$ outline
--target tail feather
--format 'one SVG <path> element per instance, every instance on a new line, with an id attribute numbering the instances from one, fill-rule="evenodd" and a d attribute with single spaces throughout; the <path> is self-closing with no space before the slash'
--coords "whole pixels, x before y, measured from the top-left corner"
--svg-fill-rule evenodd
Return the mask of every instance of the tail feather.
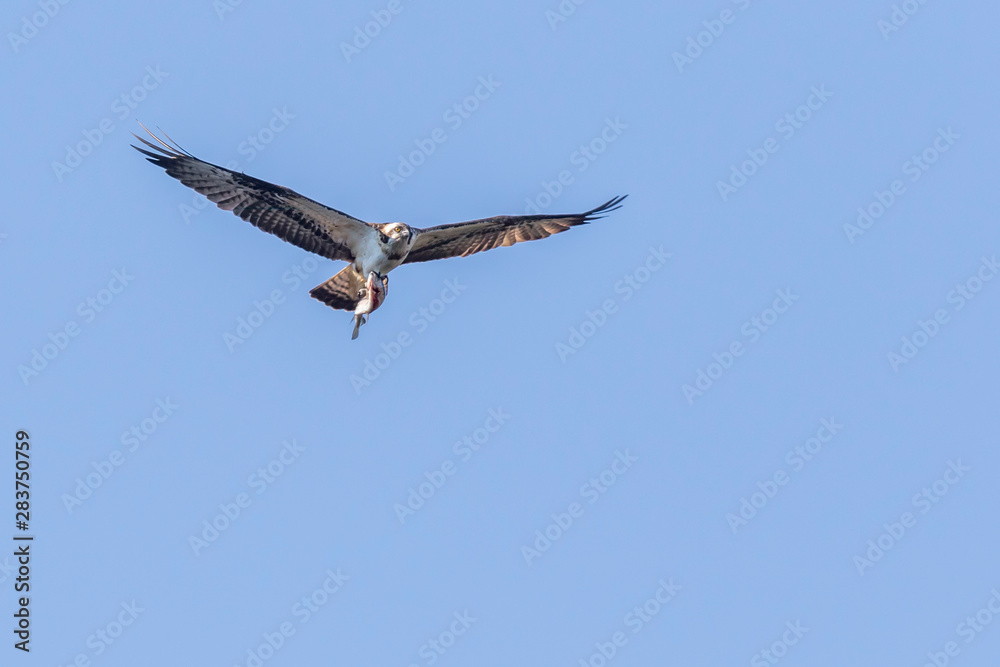
<path id="1" fill-rule="evenodd" d="M 360 299 L 359 292 L 365 285 L 365 280 L 354 268 L 353 263 L 349 265 L 325 282 L 317 286 L 310 291 L 309 295 L 335 309 L 354 311 Z"/>

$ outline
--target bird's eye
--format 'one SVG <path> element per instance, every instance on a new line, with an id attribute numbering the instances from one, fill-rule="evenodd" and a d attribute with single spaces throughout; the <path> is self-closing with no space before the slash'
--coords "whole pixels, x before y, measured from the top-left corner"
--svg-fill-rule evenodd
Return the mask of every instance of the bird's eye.
<path id="1" fill-rule="evenodd" d="M 401 226 L 397 226 L 394 230 L 395 233 L 399 233 L 399 232 L 403 231 L 403 228 Z"/>

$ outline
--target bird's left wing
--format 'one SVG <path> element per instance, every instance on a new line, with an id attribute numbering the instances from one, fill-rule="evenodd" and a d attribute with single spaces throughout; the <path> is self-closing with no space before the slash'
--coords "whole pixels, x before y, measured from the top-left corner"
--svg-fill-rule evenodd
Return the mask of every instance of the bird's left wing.
<path id="1" fill-rule="evenodd" d="M 573 227 L 601 218 L 606 214 L 619 208 L 625 196 L 615 198 L 596 208 L 581 214 L 551 215 L 500 216 L 474 221 L 444 225 L 423 229 L 416 229 L 414 244 L 403 263 L 410 263 L 468 255 L 502 246 L 509 246 L 519 242 L 545 238 Z"/>
<path id="2" fill-rule="evenodd" d="M 259 228 L 310 252 L 335 260 L 354 261 L 356 251 L 365 239 L 376 235 L 377 231 L 365 222 L 312 200 L 286 188 L 200 160 L 177 146 L 168 144 L 150 132 L 155 144 L 137 135 L 133 135 L 153 151 L 132 146 L 145 155 L 149 161 L 165 169 L 166 173 L 187 186 L 204 195 L 221 209 L 230 211 Z"/>

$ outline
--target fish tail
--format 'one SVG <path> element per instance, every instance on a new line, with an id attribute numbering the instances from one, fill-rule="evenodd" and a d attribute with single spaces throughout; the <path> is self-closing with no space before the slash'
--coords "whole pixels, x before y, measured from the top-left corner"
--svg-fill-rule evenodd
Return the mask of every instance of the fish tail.
<path id="1" fill-rule="evenodd" d="M 364 316 L 359 314 L 354 316 L 355 325 L 353 331 L 352 336 L 352 340 L 357 339 L 359 335 L 360 326 L 366 323 L 366 320 Z"/>

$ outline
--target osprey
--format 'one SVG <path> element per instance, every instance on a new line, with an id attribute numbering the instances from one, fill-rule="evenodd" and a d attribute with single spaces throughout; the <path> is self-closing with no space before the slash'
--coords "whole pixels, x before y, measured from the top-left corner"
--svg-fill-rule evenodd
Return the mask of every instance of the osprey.
<path id="1" fill-rule="evenodd" d="M 287 188 L 200 160 L 181 148 L 166 136 L 169 145 L 144 127 L 156 144 L 134 134 L 148 149 L 132 146 L 172 177 L 206 197 L 221 209 L 230 211 L 257 227 L 301 248 L 329 259 L 350 262 L 343 270 L 310 291 L 311 296 L 333 308 L 355 312 L 354 338 L 364 317 L 380 305 L 388 290 L 388 273 L 401 264 L 464 256 L 524 241 L 541 239 L 602 217 L 619 208 L 625 196 L 616 197 L 595 208 L 580 214 L 500 216 L 421 229 L 402 223 L 368 223 L 305 197 Z M 375 285 L 380 293 L 369 296 L 368 291 Z"/>

